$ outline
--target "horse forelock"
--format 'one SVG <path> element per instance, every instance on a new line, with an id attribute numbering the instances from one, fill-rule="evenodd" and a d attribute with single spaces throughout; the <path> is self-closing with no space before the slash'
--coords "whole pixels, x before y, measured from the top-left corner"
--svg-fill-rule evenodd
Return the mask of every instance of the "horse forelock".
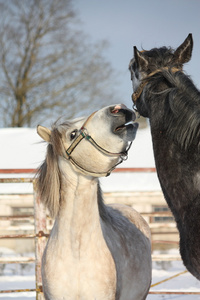
<path id="1" fill-rule="evenodd" d="M 157 90 L 159 84 L 165 83 L 166 89 L 165 89 L 156 95 L 160 95 L 159 99 L 164 99 L 165 103 L 163 107 L 163 118 L 162 120 L 164 128 L 170 138 L 174 140 L 186 151 L 193 143 L 200 151 L 200 93 L 194 85 L 191 79 L 181 71 L 174 73 L 169 70 L 164 70 L 158 74 L 152 79 L 151 86 L 153 90 Z M 150 100 L 154 102 L 154 99 Z"/>
<path id="2" fill-rule="evenodd" d="M 62 134 L 60 130 L 56 127 L 54 127 L 51 132 L 51 138 L 50 142 L 47 147 L 46 157 L 38 172 L 37 186 L 41 201 L 48 209 L 50 213 L 51 217 L 55 217 L 59 210 L 60 204 L 61 198 L 60 200 L 61 179 L 59 167 L 58 162 L 58 157 L 63 155 L 64 151 L 64 147 L 62 141 Z"/>
<path id="3" fill-rule="evenodd" d="M 172 57 L 174 51 L 171 47 L 167 47 L 163 46 L 164 47 L 157 48 L 153 48 L 150 50 L 146 50 L 142 51 L 143 55 L 145 55 L 150 61 L 151 57 L 155 63 L 157 59 L 158 60 L 162 59 L 164 61 L 170 57 Z"/>
<path id="4" fill-rule="evenodd" d="M 159 48 L 155 48 L 143 52 L 144 57 L 147 59 L 148 63 L 148 68 L 147 73 L 150 73 L 161 67 L 161 66 L 164 67 L 170 66 L 171 62 L 172 62 L 174 50 L 172 48 L 168 47 L 163 47 Z"/>

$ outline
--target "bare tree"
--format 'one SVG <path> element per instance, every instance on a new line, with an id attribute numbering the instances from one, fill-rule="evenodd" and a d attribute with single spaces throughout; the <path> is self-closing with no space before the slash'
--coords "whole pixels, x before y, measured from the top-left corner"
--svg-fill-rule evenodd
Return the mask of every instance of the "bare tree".
<path id="1" fill-rule="evenodd" d="M 114 92 L 113 83 L 114 74 L 111 67 L 102 54 L 105 48 L 105 41 L 97 44 L 90 43 L 89 39 L 79 28 L 80 24 L 74 11 L 71 0 L 10 0 L 8 1 L 0 0 L 0 113 L 3 126 L 10 126 L 14 127 L 31 126 L 40 121 L 63 114 L 69 117 L 73 117 L 78 111 L 83 113 L 87 110 L 91 111 L 109 103 L 116 102 L 116 93 Z"/>

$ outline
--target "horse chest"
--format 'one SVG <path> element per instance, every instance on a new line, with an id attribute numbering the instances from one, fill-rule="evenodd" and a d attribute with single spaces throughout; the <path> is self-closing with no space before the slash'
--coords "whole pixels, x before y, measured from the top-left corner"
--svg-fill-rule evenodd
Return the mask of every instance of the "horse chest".
<path id="1" fill-rule="evenodd" d="M 57 250 L 49 248 L 44 255 L 45 265 L 43 272 L 43 280 L 44 290 L 46 290 L 50 299 L 57 300 L 95 300 L 93 299 L 100 300 L 106 299 L 111 300 L 115 300 L 116 284 L 116 274 L 114 262 L 109 250 L 106 246 L 104 241 L 100 243 L 96 240 L 96 246 L 92 244 L 86 249 L 82 249 L 77 253 L 72 252 L 69 248 L 62 252 L 58 247 Z"/>

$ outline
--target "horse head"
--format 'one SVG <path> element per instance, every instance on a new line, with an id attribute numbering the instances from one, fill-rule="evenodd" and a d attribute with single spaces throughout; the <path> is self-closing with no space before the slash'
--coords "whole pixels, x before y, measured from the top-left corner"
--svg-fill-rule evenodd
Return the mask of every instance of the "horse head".
<path id="1" fill-rule="evenodd" d="M 158 48 L 154 48 L 148 51 L 144 50 L 140 52 L 135 45 L 134 48 L 134 58 L 130 61 L 129 65 L 129 69 L 131 73 L 131 78 L 134 92 L 132 98 L 135 105 L 139 111 L 139 113 L 145 117 L 149 117 L 147 103 L 145 102 L 143 90 L 150 79 L 156 74 L 165 70 L 170 70 L 174 72 L 182 70 L 184 64 L 188 62 L 191 58 L 193 46 L 192 34 L 189 34 L 183 43 L 175 50 L 171 48 L 164 47 Z"/>
<path id="2" fill-rule="evenodd" d="M 38 126 L 37 130 L 40 137 L 48 143 L 48 148 L 46 158 L 40 169 L 39 174 L 38 186 L 41 193 L 41 197 L 52 212 L 54 216 L 54 198 L 60 199 L 60 196 L 54 194 L 55 191 L 59 192 L 60 180 L 60 173 L 65 173 L 67 178 L 72 177 L 76 177 L 82 175 L 94 177 L 108 176 L 115 166 L 127 158 L 128 144 L 134 140 L 138 126 L 138 124 L 134 123 L 135 115 L 133 111 L 128 109 L 123 105 L 112 105 L 95 112 L 88 117 L 71 120 L 60 124 L 56 122 L 51 130 L 42 126 Z M 50 191 L 52 186 L 56 187 L 53 192 Z M 52 201 L 48 200 L 52 197 Z M 53 205 L 51 208 L 51 201 Z"/>
<path id="3" fill-rule="evenodd" d="M 47 128 L 38 125 L 38 134 L 46 141 L 52 145 L 54 141 L 52 133 L 56 131 L 60 137 L 60 144 L 64 146 L 64 151 L 60 153 L 62 157 L 69 160 L 75 168 L 75 170 L 84 174 L 91 174 L 95 176 L 95 173 L 100 174 L 106 173 L 108 169 L 113 167 L 118 161 L 120 157 L 126 156 L 126 150 L 129 141 L 133 141 L 135 137 L 138 125 L 132 122 L 135 120 L 135 114 L 123 105 L 116 105 L 112 106 L 106 107 L 94 113 L 87 118 L 76 119 L 76 120 L 67 122 L 54 127 L 52 131 Z"/>

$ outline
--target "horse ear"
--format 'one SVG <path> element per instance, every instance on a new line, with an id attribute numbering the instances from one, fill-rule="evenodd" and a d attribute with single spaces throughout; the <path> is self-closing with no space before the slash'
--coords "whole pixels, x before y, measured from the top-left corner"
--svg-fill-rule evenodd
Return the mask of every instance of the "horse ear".
<path id="1" fill-rule="evenodd" d="M 51 130 L 47 128 L 40 125 L 38 125 L 37 128 L 37 132 L 40 137 L 47 142 L 50 143 L 51 137 Z"/>
<path id="2" fill-rule="evenodd" d="M 142 52 L 138 51 L 137 47 L 135 45 L 134 47 L 134 56 L 136 63 L 137 67 L 143 69 L 141 70 L 146 70 L 148 65 L 148 61 L 145 57 Z"/>
<path id="3" fill-rule="evenodd" d="M 174 53 L 174 57 L 175 61 L 182 65 L 183 64 L 188 62 L 191 58 L 193 46 L 193 41 L 192 34 L 189 34 L 188 36 L 182 44 L 178 47 Z"/>

